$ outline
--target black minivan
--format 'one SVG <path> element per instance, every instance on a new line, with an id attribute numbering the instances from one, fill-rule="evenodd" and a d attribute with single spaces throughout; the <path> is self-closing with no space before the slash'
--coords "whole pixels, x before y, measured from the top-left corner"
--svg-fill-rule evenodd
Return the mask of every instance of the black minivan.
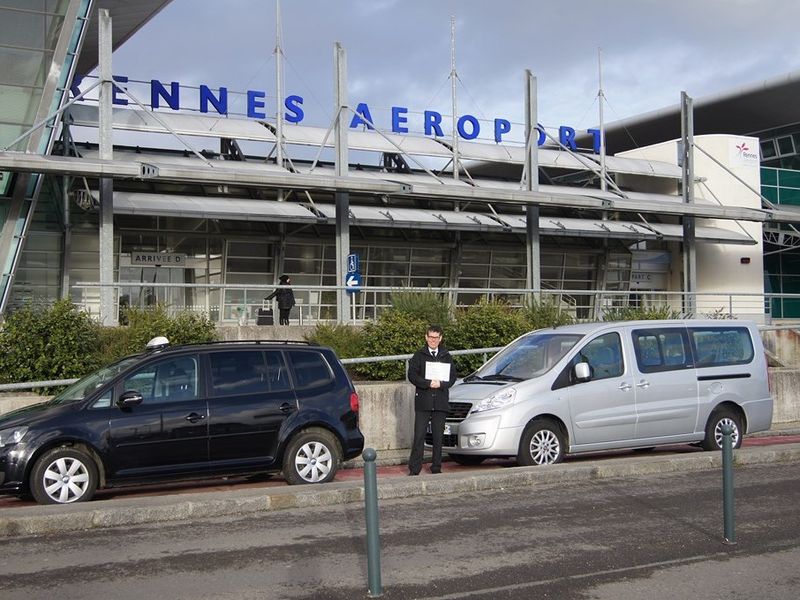
<path id="1" fill-rule="evenodd" d="M 42 504 L 67 503 L 90 500 L 97 488 L 158 481 L 281 472 L 290 484 L 323 483 L 332 481 L 342 461 L 359 456 L 365 442 L 358 426 L 358 396 L 342 364 L 331 349 L 301 342 L 219 342 L 170 347 L 165 338 L 155 338 L 143 354 L 130 356 L 86 376 L 49 401 L 0 416 L 0 493 L 32 496 Z"/>

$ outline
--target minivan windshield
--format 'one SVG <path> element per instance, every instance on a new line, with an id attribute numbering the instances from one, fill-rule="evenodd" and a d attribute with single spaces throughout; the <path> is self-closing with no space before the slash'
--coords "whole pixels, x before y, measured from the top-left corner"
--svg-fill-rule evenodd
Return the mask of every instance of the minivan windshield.
<path id="1" fill-rule="evenodd" d="M 479 380 L 490 381 L 521 381 L 540 376 L 550 370 L 583 336 L 582 334 L 567 334 L 548 332 L 535 332 L 520 338 L 505 348 L 473 374 L 466 378 L 465 382 Z"/>
<path id="2" fill-rule="evenodd" d="M 82 400 L 86 398 L 93 392 L 118 374 L 126 369 L 141 358 L 139 356 L 129 356 L 117 362 L 102 368 L 86 376 L 70 386 L 55 396 L 51 401 L 52 404 L 64 404 Z"/>

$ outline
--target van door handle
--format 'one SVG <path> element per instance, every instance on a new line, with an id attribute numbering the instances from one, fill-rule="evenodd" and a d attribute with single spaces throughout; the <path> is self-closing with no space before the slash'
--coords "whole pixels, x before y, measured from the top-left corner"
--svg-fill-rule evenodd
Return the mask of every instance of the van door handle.
<path id="1" fill-rule="evenodd" d="M 283 413 L 287 414 L 291 412 L 295 409 L 295 406 L 289 403 L 284 402 L 279 408 Z"/>
<path id="2" fill-rule="evenodd" d="M 645 380 L 641 380 L 640 382 L 636 384 L 636 388 L 637 387 L 645 389 L 649 387 L 649 381 Z"/>
<path id="3" fill-rule="evenodd" d="M 193 412 L 186 416 L 185 419 L 191 423 L 195 423 L 204 419 L 205 419 L 205 415 L 202 415 L 195 412 Z"/>
<path id="4" fill-rule="evenodd" d="M 632 387 L 629 383 L 625 382 L 623 382 L 618 386 L 621 391 L 629 391 Z"/>

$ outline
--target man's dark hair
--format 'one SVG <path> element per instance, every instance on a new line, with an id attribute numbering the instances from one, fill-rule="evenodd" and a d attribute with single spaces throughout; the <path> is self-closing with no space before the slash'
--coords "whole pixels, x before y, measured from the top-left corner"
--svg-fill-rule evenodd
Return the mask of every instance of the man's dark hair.
<path id="1" fill-rule="evenodd" d="M 443 330 L 441 326 L 437 324 L 432 324 L 427 327 L 426 333 L 438 333 L 441 337 L 443 334 Z"/>

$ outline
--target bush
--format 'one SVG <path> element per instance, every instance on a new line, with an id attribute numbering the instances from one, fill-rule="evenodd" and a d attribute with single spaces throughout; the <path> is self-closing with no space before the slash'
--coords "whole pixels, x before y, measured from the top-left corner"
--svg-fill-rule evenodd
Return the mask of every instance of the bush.
<path id="1" fill-rule="evenodd" d="M 539 300 L 535 299 L 525 300 L 522 310 L 522 317 L 526 324 L 527 329 L 530 330 L 573 324 L 574 320 L 570 314 L 562 310 L 553 298 Z"/>
<path id="2" fill-rule="evenodd" d="M 445 328 L 452 322 L 453 309 L 445 293 L 435 291 L 430 288 L 422 292 L 397 290 L 392 292 L 391 297 L 392 310 L 409 315 L 427 322 L 429 324 L 438 324 Z"/>
<path id="3" fill-rule="evenodd" d="M 639 307 L 629 306 L 627 307 L 617 307 L 605 310 L 601 320 L 606 322 L 615 321 L 648 320 L 671 319 L 678 319 L 682 318 L 680 311 L 674 311 L 668 306 L 654 307 L 656 306 L 641 306 Z"/>
<path id="4" fill-rule="evenodd" d="M 444 343 L 448 349 L 465 349 L 503 346 L 528 330 L 528 325 L 520 311 L 514 309 L 504 302 L 482 300 L 478 303 L 470 306 L 457 312 L 455 323 L 445 332 Z M 483 362 L 483 355 L 467 355 L 454 358 L 459 376 L 464 376 L 476 370 Z"/>
<path id="5" fill-rule="evenodd" d="M 66 379 L 79 377 L 101 366 L 102 362 L 100 326 L 86 312 L 80 311 L 70 300 L 59 300 L 50 306 L 40 305 L 28 305 L 8 316 L 0 332 L 0 380 L 4 383 Z M 51 390 L 43 390 L 46 394 Z"/>
<path id="6" fill-rule="evenodd" d="M 395 310 L 389 310 L 382 313 L 377 321 L 368 322 L 363 329 L 363 356 L 384 356 L 413 353 L 424 344 L 424 335 L 429 324 L 427 320 Z M 353 371 L 364 378 L 375 380 L 401 380 L 405 378 L 405 361 L 388 361 L 382 362 L 353 365 Z"/>
<path id="7" fill-rule="evenodd" d="M 330 347 L 334 350 L 339 358 L 351 358 L 363 356 L 364 338 L 361 329 L 349 325 L 339 324 L 318 324 L 312 332 L 303 337 L 308 341 L 317 344 Z"/>

